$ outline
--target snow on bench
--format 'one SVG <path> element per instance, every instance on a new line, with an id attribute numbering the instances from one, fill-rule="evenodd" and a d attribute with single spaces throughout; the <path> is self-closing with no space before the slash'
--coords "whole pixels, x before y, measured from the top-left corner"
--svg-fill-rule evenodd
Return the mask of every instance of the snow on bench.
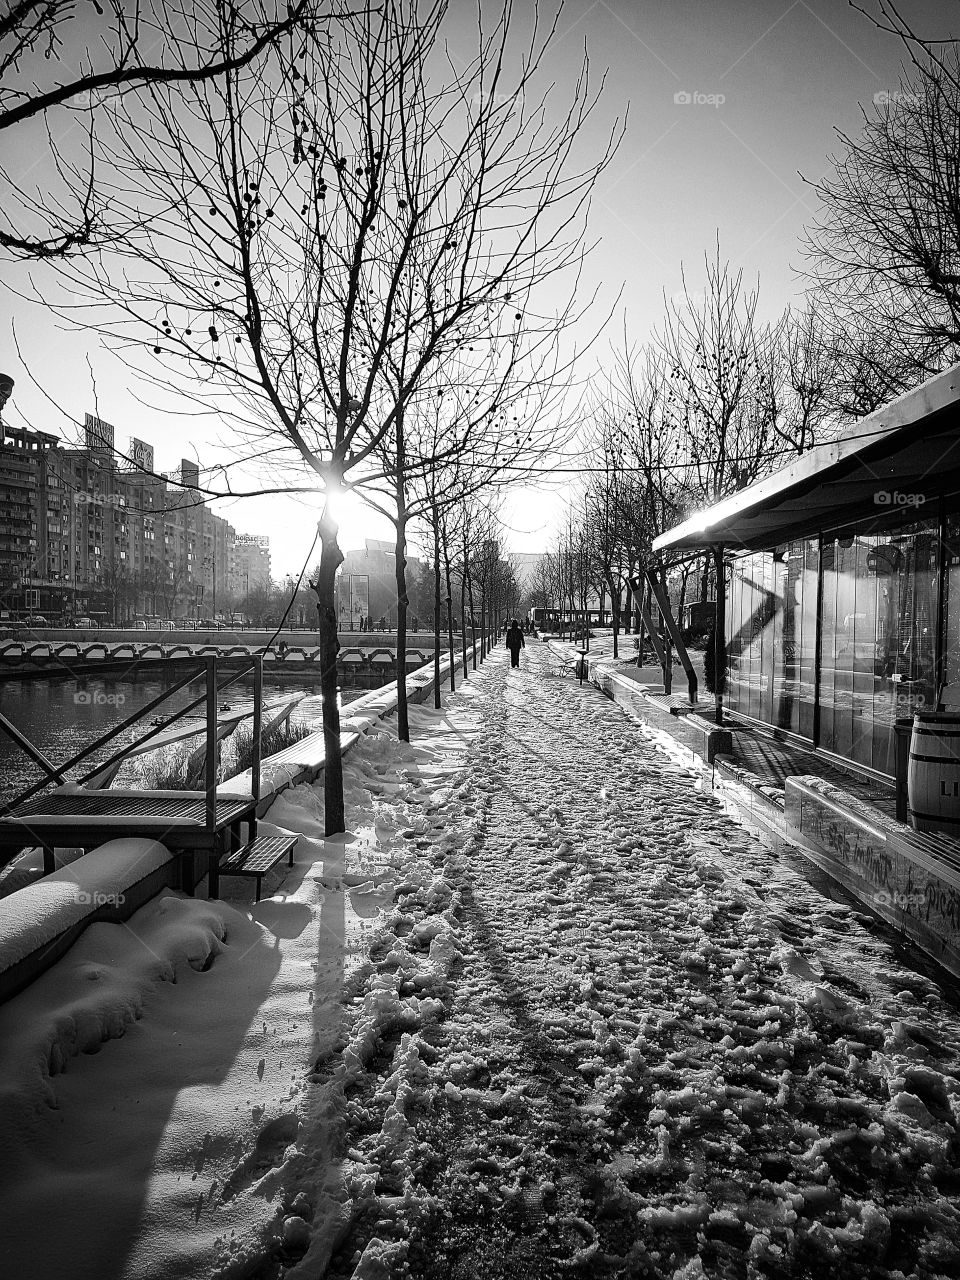
<path id="1" fill-rule="evenodd" d="M 7 999 L 32 981 L 36 974 L 62 955 L 86 926 L 100 919 L 125 920 L 165 884 L 175 884 L 177 869 L 176 856 L 155 839 L 126 837 L 109 841 L 68 866 L 0 899 L 0 1000 Z"/>
<path id="2" fill-rule="evenodd" d="M 289 867 L 294 866 L 294 848 L 298 839 L 298 835 L 284 836 L 261 835 L 247 845 L 233 852 L 220 862 L 219 876 L 236 876 L 253 877 L 256 881 L 256 902 L 260 903 L 263 877 L 285 856 L 289 857 Z"/>

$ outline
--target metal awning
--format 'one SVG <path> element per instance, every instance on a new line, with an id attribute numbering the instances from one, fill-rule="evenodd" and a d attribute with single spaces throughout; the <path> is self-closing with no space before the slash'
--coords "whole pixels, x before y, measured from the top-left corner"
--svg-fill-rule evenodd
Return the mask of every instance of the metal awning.
<path id="1" fill-rule="evenodd" d="M 735 549 L 758 550 L 874 517 L 887 523 L 891 509 L 922 512 L 926 504 L 945 494 L 960 492 L 960 365 L 956 365 L 858 421 L 835 440 L 815 448 L 776 473 L 698 513 L 654 540 L 653 550 L 660 554 L 720 543 Z"/>

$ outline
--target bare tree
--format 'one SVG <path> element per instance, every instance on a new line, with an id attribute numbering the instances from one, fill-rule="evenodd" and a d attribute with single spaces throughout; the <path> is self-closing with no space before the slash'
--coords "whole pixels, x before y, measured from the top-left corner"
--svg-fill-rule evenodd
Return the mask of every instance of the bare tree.
<path id="1" fill-rule="evenodd" d="M 630 547 L 630 526 L 635 515 L 632 477 L 624 469 L 626 444 L 616 419 L 601 409 L 598 414 L 590 457 L 593 470 L 584 496 L 584 531 L 589 562 L 602 604 L 605 593 L 610 597 L 613 633 L 613 658 L 618 658 L 623 581 L 629 571 Z"/>
<path id="2" fill-rule="evenodd" d="M 438 576 L 442 557 L 448 582 L 446 596 L 452 602 L 454 528 L 469 520 L 468 506 L 480 492 L 521 480 L 527 470 L 561 442 L 560 417 L 567 369 L 558 362 L 557 338 L 572 320 L 572 307 L 533 334 L 514 333 L 500 351 L 484 340 L 485 335 L 464 336 L 433 376 L 394 418 L 393 431 L 382 440 L 376 454 L 384 475 L 383 483 L 364 486 L 366 501 L 394 524 L 398 620 L 397 658 L 398 735 L 409 742 L 405 663 L 408 598 L 406 575 L 408 528 L 426 520 L 430 532 L 428 549 Z M 398 399 L 404 384 L 404 363 L 409 353 L 405 344 L 387 360 L 387 376 Z M 439 580 L 435 580 L 435 699 L 439 705 Z M 448 642 L 451 653 L 450 681 L 454 688 L 452 627 L 448 618 Z M 461 565 L 462 574 L 469 580 L 469 567 Z"/>
<path id="3" fill-rule="evenodd" d="M 118 95 L 136 96 L 152 86 L 185 87 L 248 68 L 291 37 L 304 35 L 320 22 L 319 6 L 308 0 L 292 4 L 264 3 L 260 0 L 195 0 L 188 6 L 166 0 L 96 0 L 81 16 L 72 0 L 13 0 L 0 18 L 0 135 L 8 158 L 18 149 L 36 167 L 37 124 L 43 124 L 53 184 L 34 192 L 19 180 L 10 160 L 0 171 L 8 190 L 2 206 L 5 225 L 0 227 L 0 247 L 17 257 L 46 258 L 88 249 L 111 239 L 110 209 L 98 182 L 95 155 L 96 130 L 104 121 L 103 103 Z M 108 127 L 117 117 L 107 116 Z"/>
<path id="4" fill-rule="evenodd" d="M 954 360 L 960 355 L 960 176 L 960 62 L 955 48 L 935 60 L 916 61 L 914 77 L 901 79 L 898 90 L 876 96 L 872 109 L 863 111 L 863 129 L 856 139 L 837 131 L 842 148 L 829 175 L 813 185 L 822 207 L 806 238 L 807 273 L 841 323 L 859 332 L 864 324 L 886 344 L 892 342 L 892 363 L 913 365 L 913 381 Z"/>
<path id="5" fill-rule="evenodd" d="M 507 3 L 489 33 L 480 25 L 478 51 L 469 67 L 435 72 L 443 53 L 444 1 L 386 0 L 380 7 L 344 17 L 327 39 L 310 35 L 288 56 L 176 90 L 149 85 L 149 104 L 132 120 L 122 98 L 110 107 L 123 118 L 109 156 L 116 178 L 112 200 L 129 219 L 140 213 L 108 257 L 59 260 L 58 269 L 82 297 L 106 305 L 97 327 L 134 364 L 153 347 L 153 381 L 221 414 L 244 458 L 300 481 L 305 473 L 324 502 L 318 526 L 321 555 L 316 577 L 324 702 L 326 826 L 331 834 L 344 828 L 336 684 L 337 625 L 333 580 L 341 559 L 335 506 L 346 489 L 383 476 L 376 452 L 421 386 L 464 339 L 483 339 L 496 350 L 543 324 L 533 302 L 542 284 L 579 269 L 589 194 L 617 139 L 578 169 L 574 154 L 579 133 L 596 105 L 585 61 L 562 111 L 536 89 L 543 56 L 556 28 L 534 23 L 522 46 Z M 390 360 L 403 382 L 390 384 Z"/>
<path id="6" fill-rule="evenodd" d="M 729 265 L 721 263 L 719 245 L 713 258 L 705 257 L 705 289 L 700 297 L 690 291 L 684 275 L 684 301 L 669 301 L 664 325 L 656 340 L 668 378 L 667 388 L 658 406 L 660 420 L 670 433 L 683 441 L 687 462 L 687 483 L 693 503 L 710 503 L 753 482 L 768 463 L 768 451 L 773 430 L 769 417 L 762 412 L 767 374 L 762 356 L 763 340 L 756 319 L 758 289 L 745 290 L 742 271 L 732 274 Z"/>

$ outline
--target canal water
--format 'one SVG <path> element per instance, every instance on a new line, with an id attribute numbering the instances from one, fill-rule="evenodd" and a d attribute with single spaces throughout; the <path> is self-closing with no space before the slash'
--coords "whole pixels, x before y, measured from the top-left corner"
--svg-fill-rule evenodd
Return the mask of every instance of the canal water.
<path id="1" fill-rule="evenodd" d="M 0 681 L 0 712 L 55 765 L 63 762 L 144 706 L 181 677 L 172 671 L 166 680 L 152 679 L 115 681 L 108 678 L 59 679 L 43 678 Z M 42 780 L 43 771 L 0 729 L 0 804 L 9 800 L 32 783 Z M 157 715 L 164 719 L 186 706 L 203 692 L 203 678 L 172 695 L 123 734 L 122 742 L 143 735 Z M 265 675 L 263 683 L 264 700 L 300 693 L 320 696 L 319 680 L 273 682 Z M 219 696 L 220 705 L 242 706 L 252 700 L 252 684 L 240 680 Z M 112 755 L 120 744 L 113 739 L 70 772 L 75 779 Z M 368 692 L 360 688 L 342 688 L 341 706 Z M 192 713 L 200 724 L 204 719 L 203 703 Z M 196 746 L 200 738 L 187 744 Z"/>

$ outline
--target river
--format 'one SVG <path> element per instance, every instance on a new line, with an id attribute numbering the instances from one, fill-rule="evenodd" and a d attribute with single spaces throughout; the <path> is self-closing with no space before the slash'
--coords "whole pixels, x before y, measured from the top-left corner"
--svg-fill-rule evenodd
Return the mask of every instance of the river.
<path id="1" fill-rule="evenodd" d="M 54 764 L 62 763 L 143 707 L 181 677 L 179 673 L 171 672 L 168 679 L 113 680 L 107 677 L 75 679 L 45 678 L 0 681 L 0 712 Z M 7 801 L 43 776 L 42 771 L 7 734 L 0 731 L 0 802 Z M 156 715 L 165 719 L 197 698 L 203 691 L 203 679 L 171 696 L 124 734 L 126 740 L 133 731 L 145 732 Z M 264 700 L 299 693 L 320 695 L 319 679 L 306 679 L 296 684 L 273 682 L 265 675 L 263 683 Z M 251 683 L 238 682 L 220 695 L 220 704 L 241 705 L 252 697 Z M 75 778 L 115 752 L 118 744 L 112 740 L 71 771 Z M 341 689 L 341 706 L 362 695 L 368 689 L 348 688 Z M 203 719 L 203 704 L 193 714 Z"/>

